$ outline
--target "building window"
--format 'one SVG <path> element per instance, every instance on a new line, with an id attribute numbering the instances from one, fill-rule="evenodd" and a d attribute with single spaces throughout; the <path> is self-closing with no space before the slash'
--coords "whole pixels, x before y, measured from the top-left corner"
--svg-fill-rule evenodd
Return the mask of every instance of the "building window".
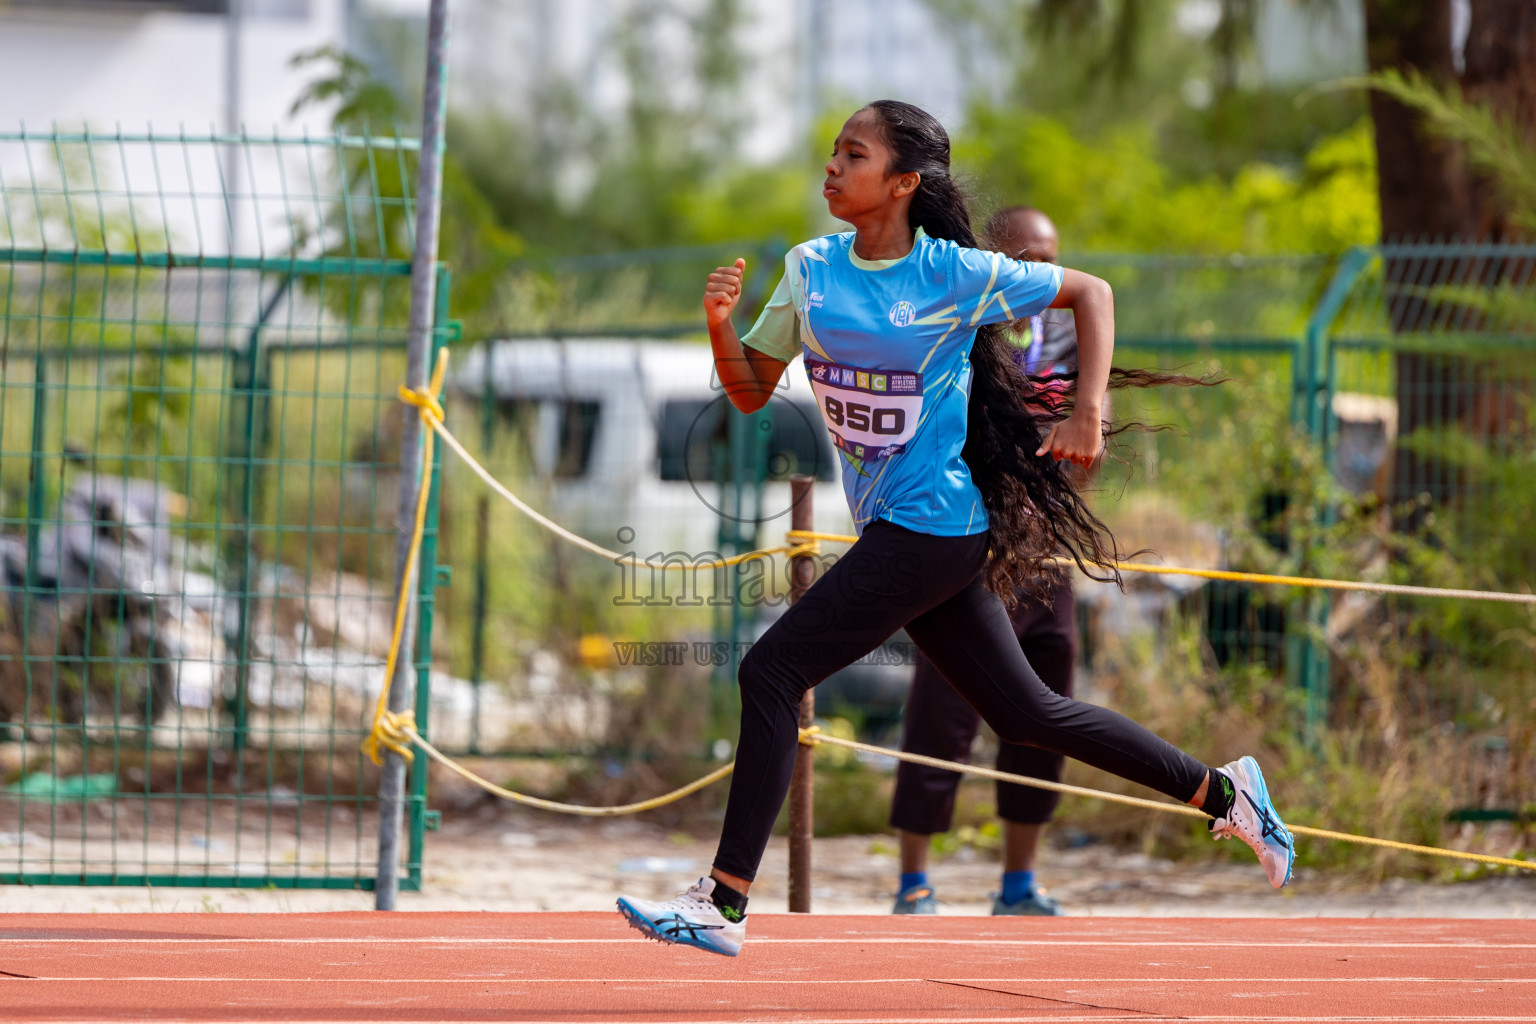
<path id="1" fill-rule="evenodd" d="M 729 475 L 729 439 L 725 400 L 682 399 L 663 402 L 658 429 L 658 468 L 661 479 L 671 481 L 716 482 Z M 775 399 L 768 408 L 770 423 L 765 453 L 767 481 L 782 482 L 793 474 L 809 474 L 822 481 L 834 480 L 834 464 L 826 444 L 818 411 L 808 404 Z"/>
<path id="2" fill-rule="evenodd" d="M 601 402 L 571 399 L 503 399 L 498 402 L 499 413 L 515 441 L 519 455 L 538 475 L 566 479 L 583 478 L 589 472 L 594 446 L 601 420 Z"/>

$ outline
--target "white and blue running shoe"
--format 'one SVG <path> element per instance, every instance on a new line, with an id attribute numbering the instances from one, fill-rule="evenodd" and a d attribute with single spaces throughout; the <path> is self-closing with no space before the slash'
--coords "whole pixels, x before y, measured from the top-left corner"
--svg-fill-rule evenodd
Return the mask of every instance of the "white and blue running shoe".
<path id="1" fill-rule="evenodd" d="M 716 882 L 711 878 L 705 877 L 672 900 L 658 902 L 623 896 L 617 899 L 617 908 L 632 926 L 650 938 L 669 944 L 689 945 L 710 952 L 733 957 L 738 954 L 745 936 L 746 916 L 734 922 L 727 919 L 711 898 Z"/>
<path id="2" fill-rule="evenodd" d="M 1251 756 L 1245 756 L 1224 766 L 1220 771 L 1232 780 L 1235 790 L 1232 796 L 1232 807 L 1227 817 L 1215 819 L 1209 823 L 1210 831 L 1215 839 L 1239 838 L 1256 853 L 1272 886 L 1279 889 L 1290 881 L 1295 857 L 1294 836 L 1284 825 L 1274 807 L 1258 764 Z"/>

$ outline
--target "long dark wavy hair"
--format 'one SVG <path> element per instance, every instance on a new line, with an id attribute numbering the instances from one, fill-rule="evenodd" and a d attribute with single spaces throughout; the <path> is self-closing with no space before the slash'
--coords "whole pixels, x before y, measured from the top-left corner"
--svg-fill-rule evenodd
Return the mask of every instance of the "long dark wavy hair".
<path id="1" fill-rule="evenodd" d="M 1054 559 L 1065 554 L 1090 578 L 1121 583 L 1115 563 L 1125 558 L 1111 532 L 1084 501 L 1073 479 L 1072 464 L 1036 455 L 1051 421 L 1060 415 L 1058 400 L 1040 386 L 1049 383 L 1071 395 L 1077 386 L 1075 372 L 1029 378 L 1015 360 L 1015 345 L 1007 338 L 1008 324 L 979 327 L 970 358 L 973 370 L 968 419 L 968 435 L 962 454 L 982 495 L 989 516 L 991 533 L 985 584 L 1012 606 L 1018 589 L 1040 592 L 1042 576 Z M 892 99 L 869 103 L 883 137 L 894 153 L 889 173 L 916 172 L 922 177 L 909 209 L 909 226 L 968 247 L 985 248 L 973 231 L 968 192 L 950 173 L 950 139 L 938 120 L 916 106 Z M 1111 369 L 1109 388 L 1214 384 L 1219 377 L 1195 378 L 1161 371 Z M 1142 424 L 1125 423 L 1105 426 L 1106 440 L 1127 430 L 1151 429 Z"/>

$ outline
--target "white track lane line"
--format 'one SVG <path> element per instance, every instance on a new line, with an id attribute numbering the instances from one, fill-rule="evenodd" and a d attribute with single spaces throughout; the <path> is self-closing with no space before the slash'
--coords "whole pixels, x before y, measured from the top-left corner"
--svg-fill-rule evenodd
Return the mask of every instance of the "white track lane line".
<path id="1" fill-rule="evenodd" d="M 759 1015 L 711 1020 L 690 1020 L 685 1024 L 742 1024 L 749 1020 L 757 1024 L 1052 1024 L 1056 1022 L 1141 1021 L 1217 1022 L 1228 1024 L 1237 1019 L 1264 1024 L 1326 1024 L 1330 1022 L 1359 1022 L 1369 1024 L 1470 1024 L 1474 1022 L 1532 1022 L 1532 1016 L 1465 1015 L 1363 1016 L 1359 1015 L 1299 1016 L 1257 1016 L 1245 1014 L 1238 1018 L 1233 1015 L 1209 1016 L 1167 1015 L 1148 1012 L 1137 1012 L 1133 1014 L 1097 1014 L 1089 1016 L 1054 1014 L 1047 1016 L 1017 1015 L 980 1017 L 930 1016 L 915 1018 L 827 1016 L 820 1017 Z M 483 1024 L 484 1017 L 470 1018 L 400 1018 L 400 1024 Z M 658 1015 L 633 1013 L 627 1016 L 617 1013 L 607 1020 L 639 1024 L 660 1019 Z M 345 1018 L 329 1017 L 312 1020 L 285 1018 L 284 1024 L 354 1024 Z M 593 1019 L 585 1014 L 582 1018 L 568 1017 L 539 1020 L 520 1020 L 517 1024 L 567 1024 Z M 245 1019 L 220 1017 L 217 1024 L 271 1024 L 271 1017 Z M 156 1024 L 209 1024 L 206 1017 L 182 1019 L 159 1017 Z M 49 1016 L 47 1024 L 102 1024 L 101 1018 L 71 1021 Z M 379 1017 L 355 1018 L 356 1024 L 375 1024 Z"/>
<path id="2" fill-rule="evenodd" d="M 119 982 L 199 984 L 224 984 L 228 983 L 468 985 L 477 984 L 534 985 L 595 984 L 624 985 L 670 985 L 715 984 L 727 979 L 730 985 L 874 985 L 916 983 L 975 985 L 1088 984 L 1297 984 L 1319 982 L 1341 984 L 1388 983 L 1457 984 L 1461 985 L 1536 984 L 1536 978 L 1514 978 L 1391 976 L 1336 978 L 1314 977 L 1105 977 L 1088 976 L 1041 978 L 1031 977 L 983 978 L 919 977 L 901 978 L 823 979 L 654 978 L 529 978 L 500 975 L 460 977 L 404 978 L 367 976 L 359 978 L 243 976 L 56 976 L 22 977 L 11 975 L 2 980 L 66 983 L 108 983 Z"/>
<path id="3" fill-rule="evenodd" d="M 1517 943 L 1453 940 L 1434 942 L 1313 941 L 1307 940 L 1271 941 L 1093 940 L 939 939 L 915 937 L 824 938 L 784 938 L 758 937 L 750 939 L 751 945 L 930 945 L 996 947 L 1109 947 L 1187 949 L 1271 948 L 1282 949 L 1394 949 L 1467 950 L 1536 949 L 1536 943 Z M 81 938 L 7 937 L 0 933 L 0 948 L 47 944 L 124 944 L 137 945 L 196 944 L 371 945 L 498 946 L 651 944 L 643 937 L 581 938 L 370 937 L 300 938 L 232 937 L 211 936 L 184 938 Z"/>

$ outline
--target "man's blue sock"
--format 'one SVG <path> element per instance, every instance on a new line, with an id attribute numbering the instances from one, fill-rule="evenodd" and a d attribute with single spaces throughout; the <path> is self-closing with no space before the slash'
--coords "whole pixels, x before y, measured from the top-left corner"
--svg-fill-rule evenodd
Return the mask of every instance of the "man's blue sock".
<path id="1" fill-rule="evenodd" d="M 1002 876 L 1002 888 L 1001 899 L 1006 904 L 1014 904 L 1032 895 L 1034 883 L 1034 873 L 1031 869 L 1026 871 L 1004 872 Z"/>
<path id="2" fill-rule="evenodd" d="M 926 871 L 904 873 L 900 874 L 900 892 L 906 892 L 917 887 L 927 887 L 929 883 Z"/>

